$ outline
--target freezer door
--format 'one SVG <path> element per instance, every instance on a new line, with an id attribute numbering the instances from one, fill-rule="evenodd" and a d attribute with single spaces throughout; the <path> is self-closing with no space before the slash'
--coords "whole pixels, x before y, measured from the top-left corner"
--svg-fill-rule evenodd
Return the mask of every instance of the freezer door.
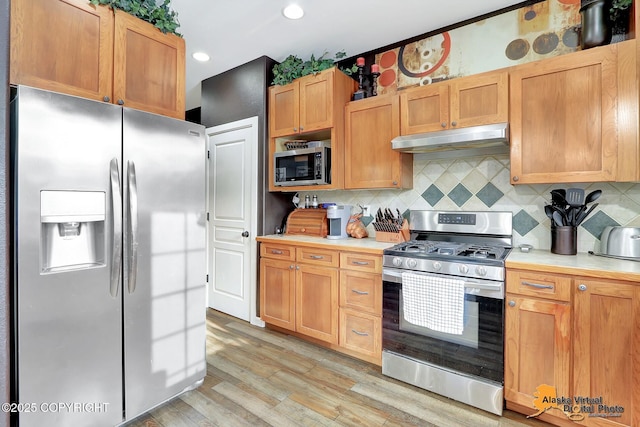
<path id="1" fill-rule="evenodd" d="M 189 388 L 205 377 L 206 372 L 205 351 L 205 296 L 206 266 L 205 243 L 206 228 L 205 203 L 205 144 L 204 127 L 190 123 L 125 108 L 123 124 L 124 158 L 124 225 L 125 273 L 124 296 L 125 341 L 125 418 L 131 419 Z"/>
<path id="2" fill-rule="evenodd" d="M 121 283 L 119 269 L 118 229 L 121 224 L 119 175 L 110 168 L 119 168 L 121 152 L 121 107 L 20 86 L 12 106 L 12 153 L 14 157 L 15 258 L 14 303 L 17 396 L 22 409 L 19 415 L 19 426 L 102 426 L 118 424 L 123 420 L 122 397 L 122 354 Z"/>

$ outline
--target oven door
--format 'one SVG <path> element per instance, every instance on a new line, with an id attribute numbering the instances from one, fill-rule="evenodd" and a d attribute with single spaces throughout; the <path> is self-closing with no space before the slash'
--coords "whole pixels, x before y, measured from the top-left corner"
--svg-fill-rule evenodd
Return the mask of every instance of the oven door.
<path id="1" fill-rule="evenodd" d="M 484 280 L 466 279 L 464 305 L 464 326 L 462 335 L 449 334 L 432 330 L 426 327 L 414 325 L 405 320 L 402 297 L 402 270 L 383 269 L 383 337 L 382 342 L 383 350 L 440 368 L 500 384 L 503 384 L 503 336 L 504 290 L 503 283 Z M 461 278 L 439 274 L 419 273 L 429 276 L 459 279 Z"/>

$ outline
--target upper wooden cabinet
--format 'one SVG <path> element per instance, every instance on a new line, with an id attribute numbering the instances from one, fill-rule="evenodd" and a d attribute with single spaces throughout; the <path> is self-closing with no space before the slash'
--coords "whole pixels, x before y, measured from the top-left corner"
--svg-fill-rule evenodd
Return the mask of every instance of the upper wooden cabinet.
<path id="1" fill-rule="evenodd" d="M 511 183 L 518 184 L 572 182 L 621 181 L 637 179 L 638 152 L 637 147 L 637 84 L 635 66 L 635 40 L 613 45 L 603 46 L 517 66 L 511 70 L 510 81 Z M 635 93 L 633 100 L 627 92 Z"/>
<path id="2" fill-rule="evenodd" d="M 96 100 L 116 103 L 129 107 L 183 119 L 185 110 L 185 49 L 184 40 L 178 36 L 162 33 L 151 24 L 120 11 L 115 13 L 107 7 L 90 5 L 86 0 L 12 0 L 11 5 L 11 42 L 10 83 L 27 85 Z"/>
<path id="3" fill-rule="evenodd" d="M 384 95 L 347 103 L 345 110 L 346 129 L 345 142 L 345 189 L 388 188 L 411 188 L 413 184 L 413 158 L 411 154 L 394 151 L 391 147 L 391 140 L 400 133 L 399 102 L 397 95 Z"/>
<path id="4" fill-rule="evenodd" d="M 10 80 L 11 84 L 21 84 L 102 101 L 105 96 L 112 98 L 113 46 L 114 17 L 111 10 L 105 7 L 95 7 L 83 0 L 11 0 Z"/>
<path id="5" fill-rule="evenodd" d="M 349 98 L 353 90 L 354 81 L 334 67 L 314 75 L 308 75 L 300 78 L 287 85 L 281 86 L 273 86 L 269 88 L 269 100 L 270 104 L 269 117 L 270 137 L 278 137 L 312 132 L 333 127 L 335 122 L 341 115 L 345 103 Z"/>
<path id="6" fill-rule="evenodd" d="M 507 70 L 501 70 L 456 79 L 405 90 L 400 94 L 401 134 L 406 135 L 449 129 L 504 122 L 508 122 L 508 84 L 509 76 Z"/>
<path id="7" fill-rule="evenodd" d="M 119 10 L 115 14 L 114 83 L 113 93 L 115 102 L 133 108 L 184 119 L 185 109 L 185 40 L 173 34 L 164 34 L 152 25 Z"/>

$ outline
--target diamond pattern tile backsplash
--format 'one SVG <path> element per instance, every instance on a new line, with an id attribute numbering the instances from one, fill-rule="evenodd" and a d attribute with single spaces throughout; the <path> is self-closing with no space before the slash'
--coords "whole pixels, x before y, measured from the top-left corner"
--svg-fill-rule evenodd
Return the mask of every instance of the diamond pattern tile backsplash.
<path id="1" fill-rule="evenodd" d="M 360 212 L 358 206 L 370 205 L 372 216 L 380 208 L 398 209 L 407 217 L 410 210 L 490 211 L 509 211 L 513 213 L 513 245 L 530 244 L 535 248 L 550 250 L 550 220 L 544 212 L 544 205 L 551 202 L 551 189 L 576 187 L 584 189 L 586 193 L 598 189 L 602 189 L 602 195 L 597 201 L 598 205 L 578 229 L 578 251 L 586 252 L 595 248 L 604 227 L 609 225 L 640 226 L 640 183 L 596 183 L 541 185 L 520 185 L 514 186 L 510 184 L 509 155 L 430 160 L 428 154 L 414 154 L 414 187 L 410 190 L 360 190 L 300 192 L 302 201 L 305 194 L 317 194 L 320 202 L 330 202 L 352 205 L 352 213 Z M 371 217 L 364 220 L 370 236 L 375 236 Z"/>

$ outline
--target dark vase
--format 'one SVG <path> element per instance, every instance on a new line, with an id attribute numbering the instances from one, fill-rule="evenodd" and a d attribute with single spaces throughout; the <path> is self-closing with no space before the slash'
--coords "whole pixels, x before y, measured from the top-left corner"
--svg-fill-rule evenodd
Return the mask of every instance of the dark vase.
<path id="1" fill-rule="evenodd" d="M 587 49 L 593 47 L 609 44 L 611 42 L 612 32 L 609 15 L 610 1 L 606 0 L 582 0 L 580 9 L 582 26 L 581 31 L 581 45 L 582 49 Z"/>

